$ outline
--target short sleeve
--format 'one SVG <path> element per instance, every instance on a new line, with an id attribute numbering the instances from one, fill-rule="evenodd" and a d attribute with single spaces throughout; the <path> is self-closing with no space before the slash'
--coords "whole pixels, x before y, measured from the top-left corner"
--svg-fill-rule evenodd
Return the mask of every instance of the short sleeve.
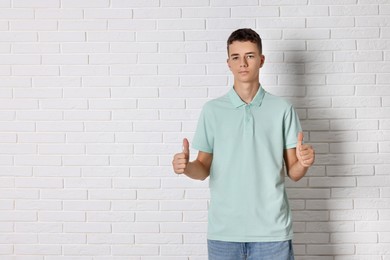
<path id="1" fill-rule="evenodd" d="M 211 121 L 212 121 L 207 110 L 207 106 L 204 106 L 200 115 L 192 144 L 192 147 L 197 150 L 209 153 L 213 153 L 214 135 L 212 129 L 213 129 Z"/>
<path id="2" fill-rule="evenodd" d="M 290 107 L 286 112 L 284 119 L 284 127 L 283 131 L 284 135 L 284 149 L 296 148 L 298 133 L 303 130 L 302 129 L 300 123 L 299 118 L 296 112 L 292 106 L 290 106 Z"/>

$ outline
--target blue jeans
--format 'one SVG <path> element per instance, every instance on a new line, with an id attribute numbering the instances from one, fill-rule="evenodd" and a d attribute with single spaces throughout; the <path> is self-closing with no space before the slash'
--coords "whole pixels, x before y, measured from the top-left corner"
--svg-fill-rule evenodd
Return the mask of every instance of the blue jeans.
<path id="1" fill-rule="evenodd" d="M 235 242 L 228 242 L 213 240 L 208 240 L 208 259 L 211 260 L 294 260 L 293 248 L 291 240 L 286 241 L 274 242 L 251 242 L 247 243 Z"/>

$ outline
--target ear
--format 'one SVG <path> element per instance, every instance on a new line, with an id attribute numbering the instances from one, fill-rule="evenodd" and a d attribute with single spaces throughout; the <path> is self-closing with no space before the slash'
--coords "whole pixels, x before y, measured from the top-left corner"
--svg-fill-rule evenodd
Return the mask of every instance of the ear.
<path id="1" fill-rule="evenodd" d="M 231 66 L 229 61 L 231 60 L 229 59 L 228 57 L 226 61 L 229 68 L 230 70 L 231 68 Z"/>
<path id="2" fill-rule="evenodd" d="M 261 54 L 260 57 L 261 61 L 260 66 L 261 69 L 264 64 L 265 60 L 265 56 Z"/>

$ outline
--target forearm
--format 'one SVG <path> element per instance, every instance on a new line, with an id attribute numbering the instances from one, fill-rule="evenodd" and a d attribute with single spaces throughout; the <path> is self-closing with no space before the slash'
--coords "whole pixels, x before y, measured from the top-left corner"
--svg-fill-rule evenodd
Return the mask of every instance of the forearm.
<path id="1" fill-rule="evenodd" d="M 309 168 L 310 167 L 305 167 L 297 160 L 289 170 L 288 173 L 289 177 L 294 181 L 298 181 L 303 177 L 304 177 L 307 172 Z"/>
<path id="2" fill-rule="evenodd" d="M 188 164 L 185 170 L 184 174 L 193 179 L 200 180 L 204 180 L 208 177 L 210 173 L 208 169 L 199 161 L 198 160 L 194 160 L 194 161 L 188 163 Z"/>

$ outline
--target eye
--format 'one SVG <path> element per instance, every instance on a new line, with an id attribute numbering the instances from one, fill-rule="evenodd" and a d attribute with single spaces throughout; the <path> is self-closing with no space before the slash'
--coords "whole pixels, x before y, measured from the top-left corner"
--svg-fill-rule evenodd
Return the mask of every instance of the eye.
<path id="1" fill-rule="evenodd" d="M 247 55 L 248 60 L 249 59 L 253 59 L 254 57 L 254 55 L 250 54 L 251 55 Z"/>
<path id="2" fill-rule="evenodd" d="M 231 58 L 233 59 L 231 60 L 235 60 L 234 61 L 239 59 L 237 58 L 239 57 L 235 56 Z"/>

